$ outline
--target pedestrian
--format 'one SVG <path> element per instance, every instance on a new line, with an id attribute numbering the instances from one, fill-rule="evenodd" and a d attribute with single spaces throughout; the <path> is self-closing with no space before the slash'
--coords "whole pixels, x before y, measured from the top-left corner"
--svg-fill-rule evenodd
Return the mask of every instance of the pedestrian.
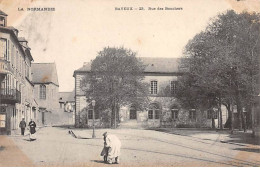
<path id="1" fill-rule="evenodd" d="M 104 145 L 103 149 L 101 153 L 101 156 L 103 156 L 104 162 L 107 163 L 107 160 L 109 147 L 107 147 L 106 140 L 105 134 L 104 136 L 103 134 L 104 138 L 103 137 L 104 141 Z"/>
<path id="2" fill-rule="evenodd" d="M 20 126 L 21 130 L 21 135 L 25 136 L 24 135 L 25 130 L 26 126 L 26 123 L 23 117 L 21 122 L 20 120 L 19 128 Z"/>
<path id="3" fill-rule="evenodd" d="M 121 146 L 121 142 L 117 136 L 112 134 L 108 134 L 106 131 L 103 135 L 105 140 L 105 147 L 109 148 L 108 149 L 107 159 L 107 163 L 111 164 L 114 163 L 119 164 L 119 159 Z"/>
<path id="4" fill-rule="evenodd" d="M 30 141 L 32 141 L 36 140 L 36 133 L 35 135 L 36 131 L 36 123 L 31 119 L 30 123 L 29 121 L 30 133 Z"/>

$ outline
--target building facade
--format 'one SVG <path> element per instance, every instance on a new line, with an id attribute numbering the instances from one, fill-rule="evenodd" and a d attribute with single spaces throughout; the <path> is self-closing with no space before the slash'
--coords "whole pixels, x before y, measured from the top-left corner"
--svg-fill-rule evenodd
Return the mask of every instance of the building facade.
<path id="1" fill-rule="evenodd" d="M 219 125 L 217 111 L 212 110 L 208 111 L 202 111 L 191 108 L 188 110 L 182 109 L 175 96 L 178 89 L 177 83 L 179 78 L 183 74 L 178 70 L 180 58 L 140 58 L 143 63 L 146 67 L 144 73 L 143 73 L 145 77 L 143 81 L 150 84 L 149 89 L 150 92 L 149 97 L 150 104 L 146 107 L 149 109 L 143 111 L 137 110 L 134 105 L 131 105 L 120 108 L 119 114 L 120 116 L 120 127 L 125 128 L 136 128 L 159 127 L 212 127 L 212 117 L 216 127 Z M 86 63 L 79 69 L 74 71 L 75 85 L 75 100 L 76 104 L 75 119 L 75 123 L 76 127 L 85 126 L 92 126 L 93 122 L 93 108 L 89 107 L 89 103 L 86 102 L 86 97 L 80 86 L 82 78 L 90 73 L 91 69 L 91 63 Z M 95 126 L 106 126 L 101 115 L 95 115 Z M 226 113 L 223 107 L 223 114 L 224 116 L 223 121 L 225 124 L 226 118 Z"/>
<path id="2" fill-rule="evenodd" d="M 61 112 L 63 112 L 64 116 L 63 116 L 65 121 L 67 117 L 67 121 L 66 123 L 70 125 L 74 124 L 75 122 L 75 101 L 74 97 L 75 91 L 71 91 L 73 92 L 59 92 L 59 103 Z"/>
<path id="3" fill-rule="evenodd" d="M 75 91 L 71 91 L 73 92 L 59 92 L 59 103 L 60 109 L 64 109 L 65 112 L 74 112 L 75 110 L 75 101 L 74 97 Z"/>
<path id="4" fill-rule="evenodd" d="M 34 85 L 34 97 L 37 103 L 38 103 L 39 111 L 37 122 L 40 125 L 44 125 L 53 124 L 52 119 L 55 114 L 58 110 L 56 109 L 59 109 L 59 103 L 58 99 L 59 93 L 59 85 L 56 67 L 55 63 L 33 63 L 32 66 L 32 81 Z"/>
<path id="5" fill-rule="evenodd" d="M 18 129 L 19 127 L 19 123 L 24 117 L 27 124 L 30 119 L 35 119 L 37 116 L 38 105 L 37 104 L 33 97 L 34 90 L 34 86 L 32 82 L 31 69 L 31 62 L 33 61 L 28 44 L 26 39 L 18 36 L 18 30 L 12 27 L 7 27 L 7 16 L 4 12 L 0 11 L 0 134 L 11 134 L 11 130 Z"/>

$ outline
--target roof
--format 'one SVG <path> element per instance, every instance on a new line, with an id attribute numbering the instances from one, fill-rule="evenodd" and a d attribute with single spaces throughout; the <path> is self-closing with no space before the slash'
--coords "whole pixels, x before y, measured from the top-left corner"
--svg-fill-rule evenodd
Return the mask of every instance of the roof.
<path id="1" fill-rule="evenodd" d="M 71 92 L 59 92 L 59 102 L 70 102 L 75 101 L 74 95 L 75 97 L 75 91 L 74 90 Z"/>
<path id="2" fill-rule="evenodd" d="M 159 58 L 145 57 L 141 57 L 143 58 L 139 58 L 143 63 L 146 67 L 145 69 L 145 73 L 174 73 L 179 72 L 178 69 L 181 58 Z M 74 71 L 74 75 L 75 73 L 84 72 L 90 72 L 91 70 L 91 62 L 87 62 L 89 63 L 84 63 L 84 66 Z"/>
<path id="3" fill-rule="evenodd" d="M 32 63 L 32 68 L 31 66 L 32 72 L 32 82 L 36 84 L 39 83 L 52 83 L 58 86 L 59 86 L 57 72 L 56 68 L 56 64 L 54 63 Z"/>
<path id="4" fill-rule="evenodd" d="M 7 14 L 0 10 L 0 15 L 9 16 Z"/>
<path id="5" fill-rule="evenodd" d="M 91 71 L 91 62 L 85 62 L 83 66 L 80 68 L 74 71 L 79 72 L 86 72 Z"/>
<path id="6" fill-rule="evenodd" d="M 18 31 L 18 29 L 14 28 L 16 27 L 10 26 L 5 27 L 10 30 L 13 30 Z"/>
<path id="7" fill-rule="evenodd" d="M 162 73 L 167 73 L 178 72 L 178 69 L 180 58 L 154 58 L 142 57 L 144 58 L 140 58 L 140 59 L 146 67 L 145 70 L 145 72 Z"/>

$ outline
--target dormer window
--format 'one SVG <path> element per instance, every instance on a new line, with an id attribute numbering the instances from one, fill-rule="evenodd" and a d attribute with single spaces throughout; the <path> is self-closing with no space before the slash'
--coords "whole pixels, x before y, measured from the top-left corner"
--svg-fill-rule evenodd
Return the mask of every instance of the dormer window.
<path id="1" fill-rule="evenodd" d="M 6 26 L 6 22 L 5 17 L 0 16 L 0 26 L 1 26 L 5 27 Z"/>
<path id="2" fill-rule="evenodd" d="M 2 11 L 0 9 L 0 26 L 6 27 L 7 25 L 7 14 L 6 14 Z"/>

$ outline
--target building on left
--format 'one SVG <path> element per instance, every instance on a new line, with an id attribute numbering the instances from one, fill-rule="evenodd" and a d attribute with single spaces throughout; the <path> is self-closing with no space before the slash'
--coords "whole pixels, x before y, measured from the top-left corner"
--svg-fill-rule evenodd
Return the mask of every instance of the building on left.
<path id="1" fill-rule="evenodd" d="M 30 48 L 26 39 L 18 36 L 18 30 L 13 27 L 7 26 L 7 14 L 6 14 L 0 10 L 0 134 L 11 134 L 11 131 L 19 128 L 19 122 L 24 118 L 28 125 L 29 119 L 36 119 L 37 115 L 38 107 L 38 102 L 33 98 L 34 92 L 34 85 L 32 82 L 31 66 L 33 58 L 30 52 Z"/>

